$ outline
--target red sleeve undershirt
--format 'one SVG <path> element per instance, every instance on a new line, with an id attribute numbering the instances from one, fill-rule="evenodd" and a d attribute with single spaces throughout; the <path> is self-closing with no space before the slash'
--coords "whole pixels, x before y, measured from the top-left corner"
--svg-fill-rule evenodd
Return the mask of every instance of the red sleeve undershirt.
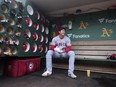
<path id="1" fill-rule="evenodd" d="M 68 53 L 70 51 L 71 51 L 72 46 L 71 48 L 71 46 L 67 46 L 66 50 L 64 51 Z"/>
<path id="2" fill-rule="evenodd" d="M 53 45 L 50 45 L 50 49 L 54 51 L 54 48 L 57 46 Z"/>

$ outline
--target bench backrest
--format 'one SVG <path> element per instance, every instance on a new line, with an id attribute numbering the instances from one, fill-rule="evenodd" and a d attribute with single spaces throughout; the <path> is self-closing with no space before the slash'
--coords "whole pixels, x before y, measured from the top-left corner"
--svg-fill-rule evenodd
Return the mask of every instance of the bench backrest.
<path id="1" fill-rule="evenodd" d="M 72 44 L 72 49 L 75 53 L 76 55 L 76 59 L 106 59 L 112 54 L 116 54 L 116 40 L 111 40 L 109 41 L 73 41 Z"/>

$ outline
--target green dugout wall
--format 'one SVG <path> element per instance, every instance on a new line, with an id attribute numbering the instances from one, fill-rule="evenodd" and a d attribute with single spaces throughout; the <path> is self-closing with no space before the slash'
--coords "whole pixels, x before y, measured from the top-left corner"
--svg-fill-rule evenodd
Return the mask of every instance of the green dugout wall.
<path id="1" fill-rule="evenodd" d="M 54 24 L 52 26 L 52 32 L 53 30 L 52 36 L 54 36 L 55 32 L 57 32 L 59 25 L 66 28 L 67 37 L 68 36 L 70 37 L 72 41 L 90 41 L 107 40 L 115 40 L 116 38 L 116 10 L 107 10 L 105 11 L 96 12 L 90 13 L 82 14 L 74 16 L 74 15 L 65 16 L 65 17 L 54 18 L 53 22 Z"/>

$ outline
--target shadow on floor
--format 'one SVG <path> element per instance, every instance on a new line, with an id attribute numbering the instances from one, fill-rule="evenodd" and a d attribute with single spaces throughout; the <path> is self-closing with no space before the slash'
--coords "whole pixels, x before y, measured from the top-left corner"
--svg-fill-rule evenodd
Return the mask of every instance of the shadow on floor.
<path id="1" fill-rule="evenodd" d="M 40 71 L 26 75 L 21 77 L 13 78 L 5 76 L 0 76 L 0 87 L 116 87 L 116 75 L 103 74 L 97 73 L 91 73 L 91 77 L 90 78 L 86 76 L 86 72 L 79 71 L 75 71 L 75 73 L 77 76 L 77 78 L 75 79 L 73 79 L 67 76 L 67 70 L 63 69 L 55 69 L 53 70 L 53 74 L 51 76 L 47 77 L 42 77 L 41 75 L 43 71 L 43 69 L 40 70 Z"/>

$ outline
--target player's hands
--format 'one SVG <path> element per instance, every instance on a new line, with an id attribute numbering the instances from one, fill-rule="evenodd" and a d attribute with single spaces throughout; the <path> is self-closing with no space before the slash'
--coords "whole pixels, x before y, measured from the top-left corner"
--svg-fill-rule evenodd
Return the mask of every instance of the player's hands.
<path id="1" fill-rule="evenodd" d="M 61 50 L 57 53 L 63 53 L 65 51 Z"/>
<path id="2" fill-rule="evenodd" d="M 57 48 L 54 48 L 54 52 L 55 51 L 59 53 L 63 53 L 64 51 L 65 50 L 61 50 L 59 47 L 55 47 Z"/>
<path id="3" fill-rule="evenodd" d="M 53 49 L 55 50 L 53 51 L 60 52 L 60 48 L 57 47 Z"/>

